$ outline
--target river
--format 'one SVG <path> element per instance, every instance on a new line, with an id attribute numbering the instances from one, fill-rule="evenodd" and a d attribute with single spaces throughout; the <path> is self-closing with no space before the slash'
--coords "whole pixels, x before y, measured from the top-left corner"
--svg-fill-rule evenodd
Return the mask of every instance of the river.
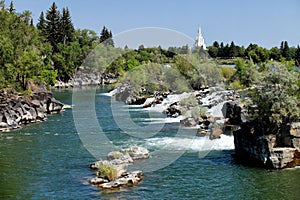
<path id="1" fill-rule="evenodd" d="M 88 180 L 93 177 L 93 172 L 88 167 L 88 164 L 96 160 L 85 147 L 75 128 L 72 109 L 68 109 L 61 114 L 49 116 L 48 121 L 28 126 L 16 131 L 5 133 L 0 133 L 0 199 L 300 199 L 300 169 L 270 170 L 244 166 L 234 160 L 233 137 L 225 136 L 209 151 L 201 146 L 205 137 L 195 137 L 190 144 L 190 138 L 176 138 L 174 134 L 178 128 L 178 123 L 168 123 L 157 135 L 150 137 L 140 138 L 131 136 L 119 128 L 112 117 L 110 110 L 111 103 L 121 111 L 125 106 L 119 102 L 111 101 L 109 96 L 103 95 L 107 88 L 99 88 L 96 93 L 95 104 L 97 117 L 104 132 L 114 145 L 121 147 L 126 147 L 132 145 L 141 145 L 153 151 L 163 148 L 173 151 L 184 150 L 184 154 L 169 165 L 155 171 L 148 171 L 144 173 L 143 181 L 136 186 L 114 191 L 106 191 L 89 184 Z M 137 124 L 144 125 L 148 123 L 159 124 L 165 115 L 157 113 L 154 120 L 147 111 L 134 107 L 129 107 L 131 116 Z M 56 98 L 66 104 L 72 105 L 72 91 L 57 91 L 53 93 Z M 204 151 L 206 156 L 200 156 Z"/>

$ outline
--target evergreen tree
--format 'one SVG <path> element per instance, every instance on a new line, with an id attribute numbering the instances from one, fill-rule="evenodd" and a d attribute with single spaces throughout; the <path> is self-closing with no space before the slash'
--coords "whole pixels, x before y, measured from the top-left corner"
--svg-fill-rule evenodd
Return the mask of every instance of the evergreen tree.
<path id="1" fill-rule="evenodd" d="M 58 43 L 62 42 L 62 35 L 60 31 L 60 18 L 61 18 L 59 10 L 58 10 L 56 5 L 55 2 L 54 2 L 49 10 L 47 11 L 46 16 L 46 25 L 45 27 L 47 40 L 49 41 L 53 48 L 53 53 L 58 52 L 58 46 L 57 48 Z"/>
<path id="2" fill-rule="evenodd" d="M 101 32 L 100 37 L 100 43 L 102 43 L 106 45 L 114 46 L 114 43 L 112 37 L 112 33 L 111 31 L 107 31 L 109 30 L 104 26 Z"/>
<path id="3" fill-rule="evenodd" d="M 220 47 L 218 51 L 218 57 L 224 57 L 224 44 L 225 43 L 221 42 Z"/>
<path id="4" fill-rule="evenodd" d="M 208 47 L 208 51 L 209 55 L 213 58 L 216 58 L 218 55 L 218 48 L 214 46 L 210 46 Z"/>
<path id="5" fill-rule="evenodd" d="M 277 61 L 280 60 L 280 49 L 279 51 L 278 47 L 273 47 L 269 50 L 270 54 L 270 59 L 277 60 Z"/>
<path id="6" fill-rule="evenodd" d="M 216 41 L 214 41 L 213 46 L 217 48 L 219 48 L 219 43 Z"/>
<path id="7" fill-rule="evenodd" d="M 238 53 L 237 50 L 236 46 L 233 41 L 232 41 L 229 47 L 228 53 L 228 57 L 236 57 Z"/>
<path id="8" fill-rule="evenodd" d="M 41 12 L 38 23 L 37 24 L 37 28 L 41 31 L 43 35 L 45 34 L 46 22 L 45 18 L 44 17 L 44 12 Z"/>
<path id="9" fill-rule="evenodd" d="M 61 27 L 60 27 L 63 40 L 63 44 L 66 45 L 68 43 L 73 41 L 74 39 L 74 33 L 75 31 L 68 8 L 63 8 L 63 10 L 61 20 Z"/>
<path id="10" fill-rule="evenodd" d="M 284 47 L 284 41 L 282 41 L 280 45 L 280 54 L 282 55 Z"/>
<path id="11" fill-rule="evenodd" d="M 109 33 L 106 27 L 104 26 L 101 32 L 100 37 L 100 43 L 101 43 L 108 39 L 109 37 Z"/>
<path id="12" fill-rule="evenodd" d="M 291 60 L 291 54 L 289 46 L 287 41 L 286 40 L 283 44 L 282 52 L 282 56 L 288 60 Z"/>
<path id="13" fill-rule="evenodd" d="M 297 48 L 295 58 L 297 66 L 300 66 L 300 48 L 298 44 Z"/>
<path id="14" fill-rule="evenodd" d="M 14 13 L 15 11 L 14 5 L 12 0 L 10 4 L 9 11 L 10 13 Z"/>

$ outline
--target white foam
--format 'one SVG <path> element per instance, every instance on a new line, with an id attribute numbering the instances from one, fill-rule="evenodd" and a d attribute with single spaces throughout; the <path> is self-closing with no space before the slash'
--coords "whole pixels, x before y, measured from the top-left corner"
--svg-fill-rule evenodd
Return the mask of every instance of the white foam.
<path id="1" fill-rule="evenodd" d="M 165 110 L 172 104 L 176 102 L 178 102 L 182 100 L 191 96 L 194 92 L 187 93 L 185 92 L 181 94 L 168 95 L 167 98 L 164 99 L 161 104 L 155 104 L 155 105 L 151 107 L 145 108 L 147 110 L 151 110 L 159 112 L 163 112 Z M 152 97 L 151 99 L 150 97 L 149 100 L 147 99 L 149 102 L 153 101 Z"/>
<path id="2" fill-rule="evenodd" d="M 147 145 L 159 148 L 164 148 L 178 150 L 185 150 L 200 151 L 221 150 L 230 150 L 234 149 L 234 141 L 233 136 L 221 135 L 221 139 L 210 140 L 208 136 L 203 137 L 185 138 L 171 137 L 155 138 L 147 139 L 146 142 Z"/>
<path id="3" fill-rule="evenodd" d="M 140 121 L 143 121 L 143 124 L 162 124 L 175 123 L 179 123 L 183 118 L 184 117 L 180 116 L 176 118 L 167 117 L 165 118 L 145 118 L 142 120 Z"/>
<path id="4" fill-rule="evenodd" d="M 113 90 L 108 93 L 100 93 L 100 95 L 105 96 L 109 96 L 110 97 L 114 96 L 117 92 L 117 88 Z"/>

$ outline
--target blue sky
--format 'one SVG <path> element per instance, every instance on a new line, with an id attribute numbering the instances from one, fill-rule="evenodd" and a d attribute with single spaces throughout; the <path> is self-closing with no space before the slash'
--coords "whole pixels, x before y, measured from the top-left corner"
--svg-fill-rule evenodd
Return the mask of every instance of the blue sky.
<path id="1" fill-rule="evenodd" d="M 98 34 L 104 25 L 108 27 L 115 34 L 135 28 L 150 27 L 159 27 L 171 29 L 181 32 L 193 38 L 197 35 L 197 25 L 201 25 L 203 35 L 207 45 L 212 45 L 213 41 L 222 41 L 226 43 L 233 41 L 237 44 L 247 46 L 251 43 L 255 43 L 268 48 L 275 46 L 279 46 L 281 41 L 287 40 L 290 46 L 300 45 L 300 0 L 183 0 L 86 0 L 82 1 L 68 0 L 55 0 L 59 8 L 68 7 L 71 13 L 73 22 L 76 28 L 84 29 L 85 28 L 95 30 Z M 41 11 L 46 11 L 52 4 L 54 0 L 43 0 L 39 1 L 27 0 L 14 0 L 14 5 L 18 12 L 26 10 L 32 11 L 35 22 L 37 20 Z M 7 6 L 10 1 L 6 0 Z"/>

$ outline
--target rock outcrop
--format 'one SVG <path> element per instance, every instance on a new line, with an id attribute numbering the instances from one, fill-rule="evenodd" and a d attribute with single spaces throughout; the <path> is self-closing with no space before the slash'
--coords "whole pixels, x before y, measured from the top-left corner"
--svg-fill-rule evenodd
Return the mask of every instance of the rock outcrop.
<path id="1" fill-rule="evenodd" d="M 129 105 L 141 105 L 145 103 L 146 99 L 146 97 L 142 94 L 146 92 L 144 88 L 140 88 L 140 91 L 137 91 L 136 88 L 135 89 L 129 81 L 126 82 L 122 83 L 122 85 L 117 88 L 117 91 L 115 95 L 116 100 L 124 102 Z"/>
<path id="2" fill-rule="evenodd" d="M 26 98 L 21 95 L 10 95 L 10 96 L 2 94 L 0 96 L 0 131 L 8 131 L 14 129 L 20 128 L 24 125 L 28 124 L 46 120 L 48 114 L 58 113 L 62 111 L 64 105 L 53 97 L 53 94 L 44 90 L 40 90 L 34 92 Z"/>
<path id="3" fill-rule="evenodd" d="M 58 80 L 54 86 L 52 87 L 57 88 L 69 88 L 87 86 L 91 86 L 108 84 L 112 84 L 117 82 L 117 78 L 119 77 L 119 74 L 105 73 L 103 74 L 92 72 L 86 70 L 80 69 L 82 70 L 78 70 L 72 78 L 67 82 L 65 82 Z"/>
<path id="4" fill-rule="evenodd" d="M 300 123 L 293 123 L 289 125 L 279 134 L 260 135 L 254 131 L 253 127 L 246 125 L 242 125 L 241 129 L 234 132 L 235 153 L 238 159 L 251 165 L 258 166 L 262 166 L 270 168 L 281 169 L 283 168 L 299 166 L 300 164 L 300 148 L 299 144 L 300 140 Z"/>
<path id="5" fill-rule="evenodd" d="M 104 189 L 113 189 L 118 188 L 124 186 L 132 186 L 138 184 L 142 179 L 142 171 L 127 172 L 127 166 L 130 164 L 134 164 L 134 161 L 142 159 L 146 159 L 150 157 L 150 153 L 146 148 L 140 147 L 131 147 L 129 148 L 123 149 L 119 151 L 113 151 L 108 153 L 107 158 L 109 160 L 100 161 L 90 164 L 90 169 L 98 170 L 96 173 L 96 177 L 91 179 L 89 182 L 100 187 Z M 102 169 L 102 165 L 110 166 L 111 170 L 115 171 L 115 177 L 111 178 L 107 177 L 105 173 L 106 169 Z"/>

